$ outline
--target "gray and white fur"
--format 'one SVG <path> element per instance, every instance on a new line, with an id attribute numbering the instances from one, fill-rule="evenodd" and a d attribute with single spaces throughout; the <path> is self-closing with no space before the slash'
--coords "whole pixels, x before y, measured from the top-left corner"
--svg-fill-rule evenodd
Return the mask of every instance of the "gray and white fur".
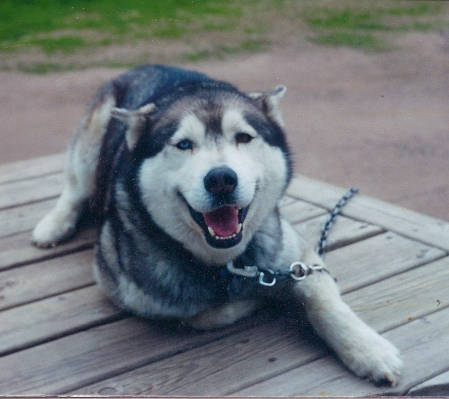
<path id="1" fill-rule="evenodd" d="M 213 80 L 202 74 L 177 68 L 156 65 L 141 67 L 124 74 L 101 88 L 90 104 L 69 146 L 63 191 L 55 207 L 34 229 L 31 240 L 40 248 L 55 245 L 73 235 L 86 203 L 93 205 L 100 228 L 93 274 L 104 292 L 120 307 L 142 317 L 183 319 L 199 330 L 224 327 L 254 312 L 263 298 L 290 297 L 304 306 L 309 320 L 316 331 L 354 373 L 379 383 L 386 382 L 396 385 L 402 364 L 397 349 L 358 318 L 342 300 L 335 282 L 328 273 L 314 272 L 301 282 L 287 281 L 273 288 L 260 286 L 251 279 L 226 273 L 225 265 L 231 260 L 236 266 L 253 265 L 274 270 L 284 269 L 294 262 L 324 265 L 321 259 L 304 242 L 290 224 L 280 216 L 277 203 L 284 195 L 292 173 L 290 157 L 278 104 L 286 90 L 282 85 L 269 92 L 243 93 L 230 84 Z"/>

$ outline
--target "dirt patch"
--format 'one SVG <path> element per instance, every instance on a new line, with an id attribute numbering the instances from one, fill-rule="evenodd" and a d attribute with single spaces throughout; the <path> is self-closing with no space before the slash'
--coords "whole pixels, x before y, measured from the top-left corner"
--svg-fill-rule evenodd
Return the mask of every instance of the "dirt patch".
<path id="1" fill-rule="evenodd" d="M 238 56 L 220 61 L 206 61 L 185 66 L 205 72 L 217 78 L 230 81 L 245 90 L 269 89 L 281 83 L 289 88 L 282 105 L 297 172 L 344 187 L 358 185 L 363 193 L 405 206 L 441 219 L 449 220 L 449 182 L 447 176 L 449 153 L 449 41 L 445 31 L 426 34 L 414 33 L 398 37 L 397 50 L 383 53 L 366 53 L 350 49 L 325 47 L 291 41 L 270 51 Z M 2 163 L 48 154 L 64 150 L 72 129 L 81 116 L 87 102 L 98 86 L 122 72 L 116 69 L 97 68 L 87 70 L 50 74 L 42 76 L 0 72 L 0 117 L 2 121 L 0 159 Z"/>

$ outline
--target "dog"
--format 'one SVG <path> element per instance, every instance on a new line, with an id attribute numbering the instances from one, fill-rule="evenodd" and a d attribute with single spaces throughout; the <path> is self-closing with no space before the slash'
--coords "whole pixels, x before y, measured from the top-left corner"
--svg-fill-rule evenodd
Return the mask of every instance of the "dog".
<path id="1" fill-rule="evenodd" d="M 283 85 L 266 92 L 243 93 L 229 83 L 214 80 L 203 74 L 170 66 L 148 65 L 129 71 L 103 86 L 93 98 L 69 145 L 63 191 L 54 209 L 38 223 L 32 234 L 32 242 L 39 247 L 49 247 L 71 238 L 87 203 L 91 205 L 99 222 L 99 233 L 94 264 L 94 278 L 109 298 L 120 307 L 142 317 L 182 320 L 197 329 L 213 329 L 227 326 L 251 314 L 265 298 L 286 298 L 302 305 L 312 326 L 347 367 L 357 375 L 379 383 L 397 384 L 402 363 L 397 349 L 358 318 L 342 300 L 336 284 L 319 256 L 305 243 L 294 229 L 279 213 L 278 203 L 284 194 L 292 175 L 292 164 L 279 103 L 287 89 Z"/>

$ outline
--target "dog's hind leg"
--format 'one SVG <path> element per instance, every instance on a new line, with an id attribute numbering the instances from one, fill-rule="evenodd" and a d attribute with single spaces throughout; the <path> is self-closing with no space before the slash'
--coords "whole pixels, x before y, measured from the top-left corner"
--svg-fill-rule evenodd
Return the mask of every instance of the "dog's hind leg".
<path id="1" fill-rule="evenodd" d="M 62 193 L 52 211 L 39 222 L 32 233 L 32 242 L 39 247 L 50 247 L 70 237 L 75 231 L 76 226 L 87 200 L 93 196 L 95 188 L 96 173 L 102 141 L 111 117 L 111 111 L 115 104 L 115 98 L 112 86 L 104 86 L 93 99 L 86 113 L 74 133 L 72 141 L 69 145 L 64 173 L 64 184 Z"/>
<path id="2" fill-rule="evenodd" d="M 225 327 L 232 324 L 240 319 L 250 315 L 259 306 L 260 302 L 256 300 L 243 300 L 230 303 L 204 312 L 196 316 L 187 319 L 187 323 L 192 327 L 199 330 L 207 330 Z"/>

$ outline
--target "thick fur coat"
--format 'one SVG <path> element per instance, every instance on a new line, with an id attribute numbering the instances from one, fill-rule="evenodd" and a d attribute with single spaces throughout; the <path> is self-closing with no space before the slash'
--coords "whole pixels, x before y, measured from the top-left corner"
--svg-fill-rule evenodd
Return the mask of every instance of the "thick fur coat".
<path id="1" fill-rule="evenodd" d="M 291 162 L 278 104 L 286 90 L 282 85 L 269 92 L 243 93 L 230 84 L 214 80 L 197 72 L 156 65 L 138 68 L 123 75 L 101 88 L 92 101 L 74 136 L 68 152 L 64 190 L 55 208 L 34 228 L 33 237 L 34 244 L 43 247 L 57 244 L 73 235 L 86 202 L 93 203 L 100 225 L 94 270 L 96 279 L 106 294 L 119 306 L 140 316 L 151 318 L 179 318 L 200 329 L 223 327 L 253 312 L 264 298 L 288 297 L 304 305 L 309 320 L 318 333 L 356 375 L 396 385 L 400 373 L 401 363 L 397 349 L 360 320 L 341 299 L 337 286 L 314 251 L 309 249 L 290 224 L 279 215 L 278 203 L 284 194 L 292 174 Z M 300 281 L 289 279 L 272 287 L 261 285 L 256 277 L 242 275 L 239 271 L 254 265 L 260 270 L 281 271 L 298 261 L 322 267 Z"/>

